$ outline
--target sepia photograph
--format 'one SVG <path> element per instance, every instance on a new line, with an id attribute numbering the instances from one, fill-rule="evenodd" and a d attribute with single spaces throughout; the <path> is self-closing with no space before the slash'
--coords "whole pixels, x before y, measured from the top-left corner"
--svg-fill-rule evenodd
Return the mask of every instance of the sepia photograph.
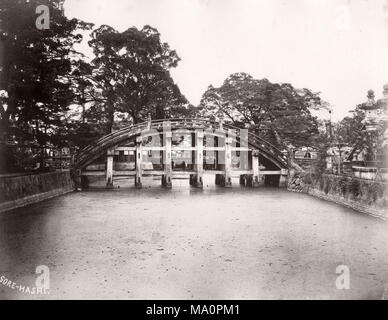
<path id="1" fill-rule="evenodd" d="M 112 300 L 143 301 L 139 312 L 145 319 L 223 316 L 238 320 L 244 311 L 243 301 L 284 300 L 388 300 L 388 0 L 5 0 L 0 0 L 0 300 Z"/>

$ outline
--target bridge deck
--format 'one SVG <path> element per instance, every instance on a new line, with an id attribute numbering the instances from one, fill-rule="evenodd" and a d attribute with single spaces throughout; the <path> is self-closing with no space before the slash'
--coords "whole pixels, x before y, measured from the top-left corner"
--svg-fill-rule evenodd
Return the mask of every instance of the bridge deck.
<path id="1" fill-rule="evenodd" d="M 90 171 L 82 171 L 81 176 L 105 176 L 107 171 L 103 170 L 97 170 L 93 171 L 89 170 Z M 129 171 L 125 171 L 113 170 L 113 176 L 136 176 L 136 170 Z M 150 176 L 155 175 L 160 176 L 165 174 L 165 171 L 161 170 L 146 170 L 142 172 L 142 176 Z M 279 170 L 265 170 L 259 172 L 263 175 L 282 175 L 287 174 L 283 171 Z M 248 174 L 253 174 L 253 170 L 239 170 L 237 171 L 231 171 L 230 173 L 232 177 L 237 177 L 241 175 Z M 173 176 L 178 175 L 191 174 L 195 174 L 198 172 L 195 170 L 187 170 L 177 171 L 173 170 L 172 173 Z M 208 174 L 224 174 L 224 170 L 203 170 L 203 173 Z"/>

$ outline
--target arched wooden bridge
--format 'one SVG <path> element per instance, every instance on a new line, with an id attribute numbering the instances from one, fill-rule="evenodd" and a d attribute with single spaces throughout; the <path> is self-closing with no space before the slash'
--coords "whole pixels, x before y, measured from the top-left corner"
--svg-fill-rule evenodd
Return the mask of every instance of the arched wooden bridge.
<path id="1" fill-rule="evenodd" d="M 202 119 L 183 118 L 185 119 L 172 119 L 154 120 L 126 127 L 102 137 L 82 150 L 77 156 L 74 167 L 78 184 L 85 186 L 89 176 L 106 176 L 106 186 L 113 186 L 113 179 L 117 176 L 133 176 L 136 187 L 141 187 L 143 176 L 161 176 L 162 184 L 167 187 L 171 187 L 172 180 L 175 175 L 190 174 L 190 185 L 202 188 L 202 178 L 204 173 L 213 173 L 216 177 L 216 184 L 224 186 L 231 186 L 231 177 L 240 177 L 240 183 L 255 187 L 261 184 L 267 184 L 275 186 L 285 186 L 288 169 L 287 155 L 283 153 L 273 145 L 247 130 L 242 130 L 233 126 Z"/>

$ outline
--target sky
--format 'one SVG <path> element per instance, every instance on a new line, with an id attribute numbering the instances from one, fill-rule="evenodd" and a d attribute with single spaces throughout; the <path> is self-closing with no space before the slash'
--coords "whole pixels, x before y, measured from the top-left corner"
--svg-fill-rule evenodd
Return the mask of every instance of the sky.
<path id="1" fill-rule="evenodd" d="M 183 93 L 193 105 L 197 105 L 206 89 L 209 85 L 218 86 L 231 74 L 237 72 L 246 72 L 258 79 L 267 78 L 272 82 L 289 83 L 298 88 L 308 88 L 316 92 L 320 92 L 323 99 L 331 104 L 333 120 L 338 120 L 350 114 L 357 104 L 366 101 L 366 91 L 373 88 L 377 98 L 381 98 L 383 85 L 388 82 L 388 0 L 65 0 L 65 16 L 77 18 L 94 23 L 96 27 L 102 24 L 110 25 L 119 31 L 123 31 L 133 26 L 140 28 L 147 24 L 158 29 L 164 42 L 168 43 L 172 49 L 176 50 L 181 59 L 179 66 L 170 72 Z M 87 45 L 83 45 L 79 48 L 90 55 Z"/>

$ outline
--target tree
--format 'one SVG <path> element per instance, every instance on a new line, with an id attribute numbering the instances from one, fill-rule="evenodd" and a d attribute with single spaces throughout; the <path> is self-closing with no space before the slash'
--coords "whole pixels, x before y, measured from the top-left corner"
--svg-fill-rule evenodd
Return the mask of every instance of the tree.
<path id="1" fill-rule="evenodd" d="M 91 26 L 76 19 L 67 19 L 63 14 L 62 6 L 63 0 L 3 0 L 0 15 L 2 23 L 1 38 L 2 57 L 0 73 L 0 90 L 7 92 L 6 107 L 1 107 L 1 143 L 14 143 L 18 145 L 34 145 L 40 147 L 42 151 L 42 165 L 44 158 L 44 147 L 50 144 L 60 145 L 62 141 L 57 134 L 59 129 L 62 125 L 63 115 L 67 110 L 69 105 L 74 99 L 74 95 L 67 77 L 72 68 L 72 59 L 76 53 L 72 47 L 83 39 L 77 31 Z M 46 5 L 49 9 L 50 24 L 48 29 L 38 29 L 35 23 L 38 16 L 35 11 L 39 5 Z"/>
<path id="2" fill-rule="evenodd" d="M 335 125 L 334 133 L 335 139 L 344 144 L 350 146 L 354 146 L 363 135 L 363 131 L 365 115 L 364 111 L 361 109 L 361 105 L 357 105 L 355 109 L 352 112 L 352 116 L 348 116 L 343 118 L 340 122 Z"/>
<path id="3" fill-rule="evenodd" d="M 321 108 L 324 104 L 318 94 L 306 89 L 296 89 L 290 84 L 282 84 L 272 83 L 266 79 L 258 80 L 245 73 L 236 73 L 231 75 L 226 79 L 221 87 L 217 88 L 210 86 L 203 95 L 198 110 L 198 116 L 214 118 L 220 115 L 229 123 L 237 126 L 250 128 L 260 136 L 272 142 L 283 149 L 291 145 L 296 146 L 305 146 L 314 143 L 314 136 L 318 134 L 318 119 L 311 114 L 311 110 Z"/>
<path id="4" fill-rule="evenodd" d="M 383 113 L 387 114 L 387 107 L 386 102 L 382 99 L 375 102 L 374 98 L 375 96 L 373 90 L 369 90 L 367 94 L 368 102 L 359 104 L 356 107 L 352 112 L 352 116 L 347 116 L 335 125 L 335 133 L 334 137 L 335 141 L 343 145 L 354 148 L 350 154 L 350 158 L 353 156 L 354 152 L 360 151 L 364 151 L 364 157 L 366 161 L 373 161 L 375 158 L 387 153 L 386 136 L 388 125 L 386 118 L 382 117 L 381 119 L 377 118 L 376 121 L 375 130 L 367 130 L 365 124 L 366 118 L 365 111 L 364 111 L 368 104 L 377 105 Z"/>
<path id="5" fill-rule="evenodd" d="M 81 149 L 104 134 L 104 121 L 101 115 L 101 105 L 105 102 L 99 89 L 94 76 L 94 69 L 92 65 L 84 60 L 82 55 L 80 58 L 72 62 L 72 71 L 68 76 L 68 80 L 71 84 L 71 88 L 74 95 L 74 101 L 69 110 L 66 114 L 63 129 L 60 133 L 66 143 L 74 149 Z"/>
<path id="6" fill-rule="evenodd" d="M 95 69 L 94 78 L 99 87 L 101 93 L 103 113 L 106 121 L 106 133 L 110 132 L 114 126 L 115 113 L 125 113 L 129 118 L 131 123 L 135 124 L 146 119 L 149 113 L 155 118 L 163 118 L 182 111 L 182 108 L 187 102 L 170 75 L 169 70 L 177 65 L 180 59 L 174 50 L 170 50 L 168 43 L 161 43 L 159 31 L 149 26 L 145 26 L 140 30 L 133 27 L 121 33 L 109 26 L 103 25 L 92 32 L 92 40 L 88 43 L 93 49 L 95 56 L 92 62 Z"/>

